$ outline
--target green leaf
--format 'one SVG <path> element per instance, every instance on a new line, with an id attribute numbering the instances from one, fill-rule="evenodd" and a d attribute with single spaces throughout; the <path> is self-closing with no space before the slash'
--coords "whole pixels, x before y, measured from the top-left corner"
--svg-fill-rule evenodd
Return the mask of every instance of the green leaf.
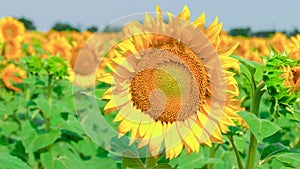
<path id="1" fill-rule="evenodd" d="M 248 112 L 242 111 L 238 113 L 243 117 L 243 118 L 249 126 L 251 131 L 259 143 L 263 139 L 272 135 L 279 131 L 281 128 L 268 120 L 264 119 L 260 119 L 258 118 L 253 114 Z"/>
<path id="2" fill-rule="evenodd" d="M 253 76 L 255 72 L 255 67 L 250 60 L 245 59 L 238 56 L 232 55 L 230 56 L 235 59 L 237 59 L 243 66 L 244 64 Z"/>
<path id="3" fill-rule="evenodd" d="M 0 131 L 1 131 L 0 135 L 8 136 L 13 132 L 18 130 L 19 128 L 19 124 L 17 122 L 13 121 L 0 121 Z"/>
<path id="4" fill-rule="evenodd" d="M 33 101 L 37 104 L 37 107 L 41 110 L 46 113 L 47 117 L 49 117 L 51 113 L 51 107 L 47 101 L 45 99 L 41 98 L 38 98 Z"/>
<path id="5" fill-rule="evenodd" d="M 263 160 L 272 156 L 283 151 L 287 151 L 289 149 L 280 143 L 274 143 L 269 145 L 265 148 L 264 148 L 261 154 L 261 155 L 260 159 Z"/>
<path id="6" fill-rule="evenodd" d="M 262 80 L 263 76 L 263 68 L 261 64 L 257 62 L 253 61 L 251 62 L 252 64 L 255 68 L 254 78 L 256 82 L 258 82 Z"/>
<path id="7" fill-rule="evenodd" d="M 152 169 L 172 169 L 172 166 L 168 164 L 159 164 Z"/>
<path id="8" fill-rule="evenodd" d="M 243 74 L 249 81 L 250 83 L 252 80 L 252 76 L 254 79 L 256 83 L 257 81 L 257 83 L 262 80 L 263 76 L 263 68 L 261 64 L 257 62 L 248 60 L 248 59 L 241 58 L 237 56 L 233 55 L 231 55 L 231 57 L 236 59 L 241 63 L 240 68 L 241 74 Z"/>
<path id="9" fill-rule="evenodd" d="M 215 158 L 208 158 L 195 153 L 191 153 L 190 155 L 181 154 L 181 156 L 176 159 L 173 160 L 169 163 L 173 165 L 173 167 L 177 166 L 178 169 L 195 168 L 201 168 L 205 166 L 205 165 L 212 164 L 223 163 L 223 161 L 219 159 Z"/>
<path id="10" fill-rule="evenodd" d="M 46 169 L 76 169 L 83 169 L 88 168 L 84 165 L 83 161 L 72 146 L 67 143 L 63 142 L 59 142 L 61 143 L 54 144 L 50 152 L 42 153 L 41 156 L 41 160 L 42 164 L 45 168 Z"/>
<path id="11" fill-rule="evenodd" d="M 133 153 L 129 151 L 127 151 L 123 153 L 122 160 L 122 169 L 130 168 L 139 169 L 145 169 L 145 167 L 142 161 Z"/>
<path id="12" fill-rule="evenodd" d="M 74 145 L 79 152 L 87 156 L 92 156 L 97 154 L 97 150 L 98 146 L 93 142 L 90 139 L 86 138 L 82 140 L 81 140 L 76 144 L 74 144 Z"/>
<path id="13" fill-rule="evenodd" d="M 86 168 L 91 169 L 104 169 L 102 168 L 109 169 L 115 169 L 117 168 L 116 164 L 114 160 L 110 158 L 106 158 L 92 157 L 91 159 L 85 162 L 85 164 Z"/>
<path id="14" fill-rule="evenodd" d="M 249 82 L 250 84 L 252 80 L 252 76 L 251 73 L 247 68 L 245 65 L 241 64 L 240 67 L 241 74 L 245 76 Z"/>
<path id="15" fill-rule="evenodd" d="M 294 167 L 299 167 L 300 169 L 300 153 L 279 153 L 281 154 L 276 154 L 274 157 L 279 161 L 285 164 L 287 164 Z"/>
<path id="16" fill-rule="evenodd" d="M 54 143 L 60 136 L 60 130 L 51 130 L 50 132 L 43 134 L 38 134 L 32 126 L 29 121 L 24 121 L 26 122 L 23 122 L 20 136 L 23 144 L 27 153 L 30 152 L 34 152 L 49 145 Z"/>
<path id="17" fill-rule="evenodd" d="M 0 162 L 1 166 L 0 167 L 5 167 L 7 169 L 14 169 L 18 168 L 23 169 L 31 169 L 31 167 L 30 167 L 24 162 L 20 159 L 7 153 L 0 153 Z"/>

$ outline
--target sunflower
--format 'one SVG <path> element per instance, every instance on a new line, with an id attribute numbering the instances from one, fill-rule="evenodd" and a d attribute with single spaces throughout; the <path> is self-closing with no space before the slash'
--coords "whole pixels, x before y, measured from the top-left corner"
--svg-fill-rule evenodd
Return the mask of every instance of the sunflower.
<path id="1" fill-rule="evenodd" d="M 17 67 L 13 64 L 9 64 L 3 69 L 1 74 L 3 83 L 6 87 L 15 91 L 20 92 L 21 90 L 13 85 L 12 82 L 15 83 L 21 83 L 22 81 L 22 79 L 26 78 L 26 72 L 23 70 Z"/>
<path id="2" fill-rule="evenodd" d="M 103 69 L 98 69 L 98 67 L 104 67 L 106 62 L 104 61 L 101 62 L 102 59 L 107 60 L 107 58 L 102 58 L 100 57 L 106 55 L 107 51 L 111 45 L 111 44 L 115 43 L 115 40 L 118 36 L 118 34 L 110 33 L 95 33 L 92 38 L 85 43 L 85 40 L 80 43 L 73 43 L 75 44 L 71 61 L 71 66 L 74 70 L 73 75 L 73 84 L 79 86 L 86 88 L 89 87 L 95 86 L 95 80 L 96 82 L 95 76 L 96 74 L 96 77 L 100 76 L 105 73 Z"/>
<path id="3" fill-rule="evenodd" d="M 11 17 L 6 17 L 8 18 L 2 18 L 0 22 L 0 38 L 2 38 L 6 41 L 11 41 L 19 37 L 25 32 L 25 29 L 24 24 L 15 19 Z"/>
<path id="4" fill-rule="evenodd" d="M 23 56 L 22 44 L 21 41 L 17 40 L 13 40 L 15 41 L 9 41 L 5 42 L 4 49 L 4 55 L 7 60 L 17 59 Z"/>
<path id="5" fill-rule="evenodd" d="M 190 22 L 190 13 L 187 5 L 177 17 L 168 12 L 168 22 L 164 22 L 160 7 L 157 7 L 155 19 L 146 12 L 144 24 L 133 22 L 124 27 L 125 37 L 108 52 L 113 54 L 106 65 L 111 70 L 98 79 L 112 85 L 104 94 L 103 99 L 109 100 L 104 108 L 105 114 L 118 110 L 114 121 L 119 122 L 118 131 L 120 137 L 130 132 L 130 145 L 136 140 L 139 148 L 147 146 L 150 153 L 154 156 L 166 152 L 166 157 L 171 159 L 179 155 L 184 147 L 187 153 L 198 152 L 201 144 L 211 146 L 212 142 L 219 143 L 223 142 L 221 134 L 228 132 L 228 126 L 235 126 L 234 120 L 240 117 L 236 114 L 240 109 L 240 102 L 237 98 L 239 92 L 237 83 L 229 69 L 238 69 L 239 65 L 238 61 L 229 57 L 238 44 L 229 47 L 219 46 L 220 39 L 219 35 L 223 25 L 218 23 L 218 18 L 209 26 L 205 29 L 205 17 L 204 13 L 193 22 Z"/>
<path id="6" fill-rule="evenodd" d="M 36 56 L 40 55 L 40 53 L 39 49 L 41 49 L 42 44 L 44 44 L 47 40 L 44 35 L 43 33 L 39 32 L 26 32 L 28 33 L 24 34 L 22 41 L 23 44 L 27 44 L 27 47 L 25 51 L 27 54 L 28 55 L 32 55 Z"/>
<path id="7" fill-rule="evenodd" d="M 70 61 L 72 57 L 72 47 L 71 45 L 65 37 L 61 36 L 55 38 L 54 37 L 50 39 L 50 42 L 45 44 L 45 49 L 53 55 L 58 55 L 68 61 Z"/>

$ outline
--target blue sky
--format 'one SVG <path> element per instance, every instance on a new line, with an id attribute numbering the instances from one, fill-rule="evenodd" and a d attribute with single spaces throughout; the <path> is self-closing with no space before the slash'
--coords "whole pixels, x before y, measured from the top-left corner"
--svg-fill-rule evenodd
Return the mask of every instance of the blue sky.
<path id="1" fill-rule="evenodd" d="M 219 17 L 220 21 L 224 23 L 224 28 L 227 29 L 237 27 L 246 27 L 250 26 L 253 30 L 266 30 L 270 29 L 283 30 L 292 30 L 296 28 L 300 29 L 300 12 L 298 12 L 300 4 L 300 1 L 296 0 L 246 0 L 205 0 L 183 1 L 159 0 L 144 1 L 132 0 L 125 1 L 109 0 L 104 1 L 100 0 L 86 0 L 82 1 L 68 0 L 43 0 L 27 0 L 23 1 L 17 0 L 5 0 L 0 7 L 0 16 L 3 17 L 8 16 L 27 17 L 34 21 L 39 30 L 46 31 L 57 21 L 67 22 L 80 27 L 85 28 L 91 25 L 96 25 L 100 27 L 110 22 L 123 16 L 147 11 L 150 12 L 154 12 L 156 5 L 160 5 L 164 12 L 169 11 L 174 14 L 178 14 L 186 3 L 191 10 L 191 19 L 194 19 L 204 11 L 206 14 L 208 23 L 212 22 L 215 16 Z"/>

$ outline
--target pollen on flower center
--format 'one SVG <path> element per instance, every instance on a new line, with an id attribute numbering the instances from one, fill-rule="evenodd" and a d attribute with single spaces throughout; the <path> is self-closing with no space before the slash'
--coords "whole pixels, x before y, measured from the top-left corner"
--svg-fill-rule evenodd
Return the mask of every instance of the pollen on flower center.
<path id="1" fill-rule="evenodd" d="M 135 107 L 155 119 L 164 122 L 173 122 L 178 120 L 183 121 L 191 116 L 196 114 L 200 107 L 201 103 L 207 95 L 209 84 L 208 74 L 205 67 L 197 55 L 190 49 L 182 43 L 174 42 L 155 47 L 155 49 L 143 54 L 143 59 L 139 61 L 140 70 L 132 79 L 130 85 L 131 98 Z"/>

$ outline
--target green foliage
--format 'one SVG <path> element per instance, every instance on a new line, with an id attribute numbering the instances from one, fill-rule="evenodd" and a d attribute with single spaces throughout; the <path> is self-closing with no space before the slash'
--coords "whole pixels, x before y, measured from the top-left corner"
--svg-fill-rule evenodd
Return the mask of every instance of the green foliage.
<path id="1" fill-rule="evenodd" d="M 0 159 L 1 169 L 3 165 L 7 169 L 14 169 L 18 168 L 27 169 L 31 169 L 27 164 L 20 159 L 7 153 L 1 153 L 0 151 Z"/>
<path id="2" fill-rule="evenodd" d="M 80 32 L 80 29 L 72 26 L 71 25 L 67 23 L 57 22 L 57 24 L 56 22 L 52 28 L 53 30 L 60 31 L 75 31 Z"/>
<path id="3" fill-rule="evenodd" d="M 57 78 L 62 78 L 68 75 L 68 69 L 67 65 L 66 60 L 60 57 L 56 56 L 48 58 L 47 62 L 46 63 L 46 69 L 49 74 Z"/>
<path id="4" fill-rule="evenodd" d="M 23 23 L 26 29 L 31 31 L 36 30 L 36 27 L 33 22 L 29 19 L 24 17 L 19 17 L 21 18 L 18 18 L 19 21 Z"/>
<path id="5" fill-rule="evenodd" d="M 257 141 L 261 141 L 265 138 L 270 136 L 274 134 L 280 130 L 280 127 L 279 127 L 273 123 L 268 120 L 264 119 L 261 119 L 257 118 L 254 114 L 247 112 L 239 112 L 239 113 L 247 123 L 249 126 L 250 130 L 254 135 Z"/>
<path id="6" fill-rule="evenodd" d="M 272 51 L 271 55 L 265 60 L 264 71 L 264 81 L 265 81 L 267 85 L 268 91 L 271 97 L 271 102 L 272 104 L 271 109 L 272 107 L 271 112 L 273 116 L 277 116 L 280 114 L 286 115 L 287 114 L 291 114 L 296 120 L 295 112 L 292 106 L 296 103 L 298 97 L 299 99 L 300 96 L 300 90 L 296 91 L 293 91 L 292 87 L 286 86 L 284 81 L 289 80 L 289 79 L 282 74 L 287 74 L 292 72 L 286 72 L 286 70 L 288 70 L 298 65 L 298 61 L 294 60 L 283 54 L 284 55 L 282 55 L 275 51 Z"/>
<path id="7" fill-rule="evenodd" d="M 98 31 L 98 27 L 96 26 L 91 26 L 89 27 L 85 30 L 92 32 L 97 32 Z"/>
<path id="8" fill-rule="evenodd" d="M 66 80 L 68 67 L 64 59 L 56 56 L 49 56 L 47 60 L 32 56 L 22 58 L 20 65 L 28 72 L 27 79 L 24 79 L 24 91 L 19 93 L 15 93 L 2 88 L 0 94 L 0 168 L 28 168 L 63 169 L 76 168 L 80 169 L 89 168 L 106 168 L 110 169 L 117 168 L 116 162 L 107 156 L 108 154 L 105 150 L 95 144 L 91 139 L 87 137 L 80 124 L 77 118 L 73 103 L 72 88 L 72 84 Z"/>
<path id="9" fill-rule="evenodd" d="M 30 57 L 26 57 L 26 60 L 28 68 L 29 73 L 35 74 L 39 74 L 42 70 L 44 68 L 44 64 L 40 57 L 36 56 L 32 56 Z"/>

